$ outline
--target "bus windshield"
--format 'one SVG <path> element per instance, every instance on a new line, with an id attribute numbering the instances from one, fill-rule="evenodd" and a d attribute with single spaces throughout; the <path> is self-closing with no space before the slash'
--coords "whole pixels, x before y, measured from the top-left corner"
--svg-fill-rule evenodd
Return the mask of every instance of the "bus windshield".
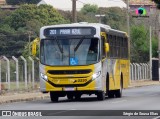
<path id="1" fill-rule="evenodd" d="M 91 38 L 73 39 L 69 39 L 66 38 L 62 39 L 45 39 L 41 40 L 41 53 L 40 55 L 41 59 L 41 63 L 52 66 L 67 66 L 72 65 L 70 66 L 77 65 L 87 65 L 97 63 L 99 60 L 99 40 L 96 38 Z"/>

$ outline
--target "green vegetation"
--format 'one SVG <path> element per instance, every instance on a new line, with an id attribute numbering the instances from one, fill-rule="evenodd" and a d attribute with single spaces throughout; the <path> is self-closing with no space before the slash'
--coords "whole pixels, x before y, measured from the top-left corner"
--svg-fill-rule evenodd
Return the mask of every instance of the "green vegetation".
<path id="1" fill-rule="evenodd" d="M 149 37 L 150 39 L 149 34 L 149 29 L 148 29 L 141 25 L 142 26 L 132 26 L 131 29 L 131 62 L 145 62 L 149 61 Z M 158 55 L 157 51 L 158 47 L 158 39 L 156 37 L 152 37 L 152 47 L 153 53 L 152 57 L 157 57 Z"/>
<path id="2" fill-rule="evenodd" d="M 18 5 L 27 3 L 28 4 L 36 4 L 40 2 L 42 0 L 6 0 L 6 3 L 9 5 Z"/>
<path id="3" fill-rule="evenodd" d="M 59 14 L 60 13 L 51 6 L 45 5 L 43 5 L 37 6 L 33 4 L 25 4 L 23 5 L 22 5 L 16 10 L 12 12 L 10 11 L 0 11 L 0 26 L 1 24 L 0 31 L 0 41 L 1 39 L 0 46 L 0 51 L 1 49 L 0 55 L 4 55 L 8 57 L 10 57 L 13 55 L 17 57 L 19 57 L 23 53 L 26 46 L 28 42 L 29 36 L 30 33 L 31 37 L 31 41 L 35 38 L 39 36 L 39 28 L 45 25 L 50 25 L 59 24 L 68 23 L 69 21 L 63 18 L 63 16 Z"/>

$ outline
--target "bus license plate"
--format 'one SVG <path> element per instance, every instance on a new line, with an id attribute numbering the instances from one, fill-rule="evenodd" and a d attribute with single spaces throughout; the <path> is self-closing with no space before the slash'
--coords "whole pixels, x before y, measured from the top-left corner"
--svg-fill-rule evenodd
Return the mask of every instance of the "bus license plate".
<path id="1" fill-rule="evenodd" d="M 63 89 L 66 91 L 74 91 L 74 87 L 67 87 Z"/>

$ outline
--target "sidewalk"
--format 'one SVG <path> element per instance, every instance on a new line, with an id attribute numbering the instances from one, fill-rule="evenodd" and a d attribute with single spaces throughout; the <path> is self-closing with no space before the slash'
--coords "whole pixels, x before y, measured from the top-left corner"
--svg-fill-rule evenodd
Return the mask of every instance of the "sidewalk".
<path id="1" fill-rule="evenodd" d="M 5 93 L 0 95 L 0 104 L 15 102 L 25 101 L 29 101 L 42 99 L 49 98 L 49 93 L 45 94 L 43 94 L 37 90 L 38 91 L 27 92 L 23 93 L 25 92 L 11 93 L 12 92 Z M 132 81 L 130 85 L 129 84 L 129 88 L 139 87 L 143 86 L 152 85 L 160 85 L 160 82 L 158 81 L 150 81 L 143 80 L 139 81 Z"/>

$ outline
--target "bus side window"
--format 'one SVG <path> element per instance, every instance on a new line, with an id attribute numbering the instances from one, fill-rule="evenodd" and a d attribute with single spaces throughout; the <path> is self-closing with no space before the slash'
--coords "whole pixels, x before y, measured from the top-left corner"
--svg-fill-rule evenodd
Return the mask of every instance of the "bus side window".
<path id="1" fill-rule="evenodd" d="M 128 43 L 126 38 L 124 38 L 124 46 L 125 54 L 125 58 L 128 58 Z"/>
<path id="2" fill-rule="evenodd" d="M 112 48 L 113 52 L 113 56 L 114 58 L 117 57 L 117 53 L 116 49 L 117 51 L 116 44 L 116 36 L 113 36 L 113 40 L 112 38 L 113 42 L 113 47 Z"/>
<path id="3" fill-rule="evenodd" d="M 110 51 L 110 57 L 113 57 L 113 44 L 112 35 L 109 35 L 109 39 Z"/>
<path id="4" fill-rule="evenodd" d="M 107 36 L 107 43 L 109 43 L 109 51 L 107 56 L 110 57 L 111 52 L 110 39 L 108 33 Z"/>
<path id="5" fill-rule="evenodd" d="M 118 36 L 117 39 L 117 57 L 120 58 L 120 43 L 121 37 Z"/>
<path id="6" fill-rule="evenodd" d="M 102 59 L 106 57 L 105 48 L 105 46 L 104 48 L 106 40 L 105 37 L 102 36 L 101 38 L 102 44 L 101 50 L 102 52 Z"/>

